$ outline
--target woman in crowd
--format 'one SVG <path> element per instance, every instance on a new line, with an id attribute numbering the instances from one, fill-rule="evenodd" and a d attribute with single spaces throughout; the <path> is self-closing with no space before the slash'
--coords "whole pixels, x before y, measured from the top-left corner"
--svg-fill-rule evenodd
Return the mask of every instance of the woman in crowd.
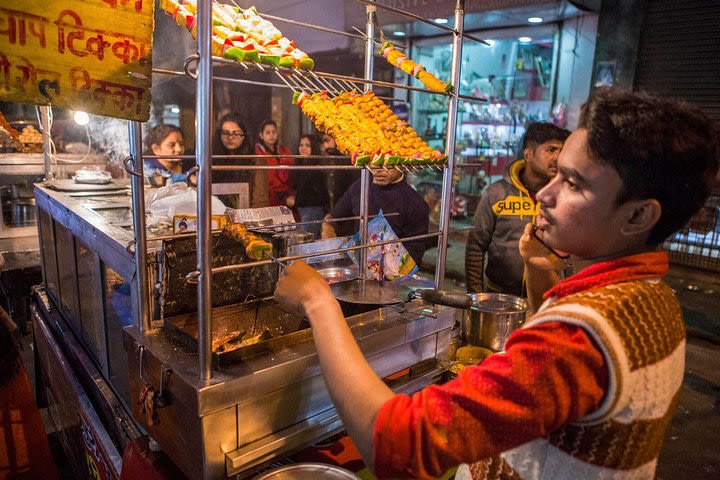
<path id="1" fill-rule="evenodd" d="M 145 139 L 145 155 L 183 155 L 185 151 L 185 146 L 182 132 L 177 126 L 166 124 L 159 124 L 150 129 Z M 182 158 L 163 158 L 161 159 L 149 159 L 145 160 L 144 165 L 145 175 L 149 176 L 154 173 L 158 173 L 165 177 L 169 177 L 174 182 L 187 181 L 187 173 L 183 172 Z"/>
<path id="2" fill-rule="evenodd" d="M 278 134 L 277 125 L 274 120 L 268 119 L 263 122 L 260 127 L 259 140 L 255 147 L 255 153 L 263 155 L 267 155 L 267 165 L 273 166 L 282 165 L 293 165 L 295 160 L 283 156 L 292 154 L 288 149 L 278 143 Z M 269 202 L 270 206 L 279 205 L 286 205 L 293 208 L 292 202 L 294 198 L 294 188 L 290 176 L 290 170 L 273 170 L 268 172 Z"/>
<path id="3" fill-rule="evenodd" d="M 255 153 L 251 143 L 251 138 L 245 125 L 238 114 L 232 112 L 221 117 L 216 128 L 213 141 L 213 155 L 249 155 Z M 214 170 L 212 174 L 212 183 L 247 183 L 249 187 L 249 199 L 251 208 L 268 206 L 268 179 L 266 171 L 252 171 L 248 170 L 222 171 Z M 213 158 L 213 165 L 253 165 L 257 163 L 255 159 L 249 158 L 234 159 L 228 158 Z M 225 205 L 234 208 L 239 208 L 237 195 L 218 195 Z"/>
<path id="4" fill-rule="evenodd" d="M 326 174 L 320 170 L 294 170 L 291 179 L 296 187 L 294 203 L 298 211 L 301 222 L 318 221 L 323 219 L 329 204 L 329 197 Z M 307 134 L 300 137 L 297 148 L 298 154 L 304 157 L 321 154 L 320 145 L 316 136 Z M 300 229 L 313 233 L 316 239 L 321 237 L 321 223 L 302 225 Z M 295 162 L 299 165 L 310 165 L 318 163 L 316 159 L 302 158 Z"/>

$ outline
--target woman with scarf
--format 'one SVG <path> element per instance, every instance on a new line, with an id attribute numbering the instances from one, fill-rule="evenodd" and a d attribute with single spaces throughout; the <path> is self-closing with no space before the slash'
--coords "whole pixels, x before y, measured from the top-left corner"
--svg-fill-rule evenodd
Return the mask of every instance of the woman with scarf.
<path id="1" fill-rule="evenodd" d="M 259 134 L 259 141 L 255 146 L 255 150 L 256 154 L 268 156 L 266 165 L 274 166 L 295 164 L 293 159 L 285 156 L 292 155 L 291 151 L 278 143 L 278 133 L 277 124 L 274 120 L 268 119 L 261 124 Z M 290 174 L 290 170 L 283 169 L 268 171 L 269 204 L 272 206 L 285 205 L 293 208 L 294 192 L 294 187 Z M 262 159 L 258 159 L 259 164 Z"/>
<path id="2" fill-rule="evenodd" d="M 181 158 L 169 158 L 165 156 L 175 155 L 179 156 L 185 154 L 185 145 L 182 132 L 179 127 L 167 124 L 159 124 L 150 129 L 145 139 L 145 155 L 153 155 L 162 156 L 167 158 L 158 158 L 148 159 L 144 161 L 144 172 L 146 176 L 157 174 L 168 177 L 174 182 L 178 182 L 187 181 L 188 177 L 187 173 L 183 171 L 183 163 Z"/>

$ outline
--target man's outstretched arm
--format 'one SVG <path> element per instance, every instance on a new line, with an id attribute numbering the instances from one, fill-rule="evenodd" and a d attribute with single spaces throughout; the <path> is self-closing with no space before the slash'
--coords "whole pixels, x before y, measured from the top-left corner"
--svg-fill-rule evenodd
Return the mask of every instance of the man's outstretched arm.
<path id="1" fill-rule="evenodd" d="M 373 431 L 376 418 L 381 406 L 393 396 L 392 392 L 374 372 L 363 355 L 326 281 L 313 269 L 303 262 L 298 261 L 289 266 L 279 278 L 274 298 L 300 313 L 306 315 L 312 327 L 314 339 L 327 388 L 345 426 L 361 454 L 367 466 L 373 469 Z"/>

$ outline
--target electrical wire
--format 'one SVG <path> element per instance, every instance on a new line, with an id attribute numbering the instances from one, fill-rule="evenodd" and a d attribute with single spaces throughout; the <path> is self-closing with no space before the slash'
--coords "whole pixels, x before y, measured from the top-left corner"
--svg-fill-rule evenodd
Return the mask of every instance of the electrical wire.
<path id="1" fill-rule="evenodd" d="M 87 149 L 83 157 L 79 159 L 63 159 L 56 156 L 57 150 L 56 146 L 52 138 L 51 132 L 54 119 L 52 108 L 48 108 L 49 126 L 49 131 L 45 133 L 42 129 L 41 115 L 38 106 L 35 106 L 36 116 L 41 133 L 45 134 L 48 136 L 50 144 L 50 151 L 48 154 L 56 167 L 58 163 L 73 164 L 77 164 L 85 162 L 91 151 L 91 145 L 92 143 L 88 125 L 84 125 L 87 141 Z"/>

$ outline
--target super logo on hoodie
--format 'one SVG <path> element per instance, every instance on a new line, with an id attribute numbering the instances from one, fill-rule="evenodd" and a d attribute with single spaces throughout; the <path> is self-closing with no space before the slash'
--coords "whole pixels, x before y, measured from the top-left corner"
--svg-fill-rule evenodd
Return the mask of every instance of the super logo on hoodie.
<path id="1" fill-rule="evenodd" d="M 520 196 L 510 195 L 492 205 L 492 210 L 496 216 L 506 215 L 517 216 L 528 216 L 532 217 L 536 212 L 537 206 L 528 196 L 518 195 Z"/>

